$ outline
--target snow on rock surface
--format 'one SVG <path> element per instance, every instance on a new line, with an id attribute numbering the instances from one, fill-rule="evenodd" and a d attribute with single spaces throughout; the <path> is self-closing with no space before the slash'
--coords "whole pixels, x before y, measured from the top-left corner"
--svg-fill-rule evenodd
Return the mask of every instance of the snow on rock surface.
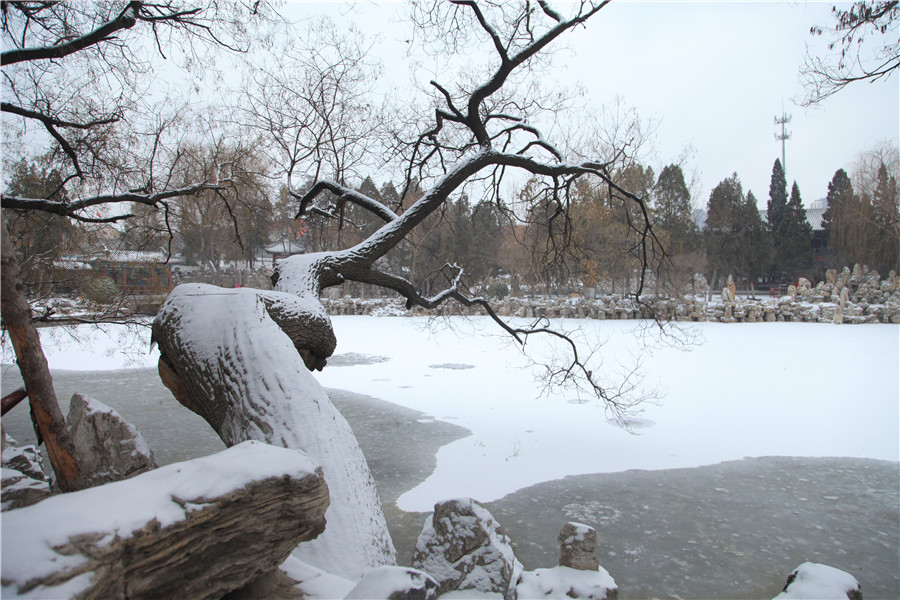
<path id="1" fill-rule="evenodd" d="M 324 571 L 301 561 L 293 556 L 289 556 L 280 567 L 280 571 L 292 580 L 297 582 L 294 586 L 302 595 L 305 600 L 332 600 L 342 598 L 355 587 L 355 583 L 349 580 Z"/>
<path id="2" fill-rule="evenodd" d="M 384 566 L 367 571 L 363 577 L 353 589 L 345 596 L 343 600 L 435 600 L 438 596 L 438 583 L 428 574 L 418 570 L 399 566 Z"/>
<path id="3" fill-rule="evenodd" d="M 433 515 L 427 518 L 414 550 L 412 566 L 426 572 L 438 581 L 440 594 L 455 590 L 461 591 L 470 590 L 485 593 L 501 593 L 507 598 L 514 598 L 516 584 L 523 567 L 515 557 L 507 534 L 486 508 L 469 497 L 441 502 L 435 505 Z"/>
<path id="4" fill-rule="evenodd" d="M 51 495 L 52 491 L 43 470 L 41 452 L 33 445 L 21 446 L 10 436 L 3 431 L 2 436 L 2 509 L 4 511 L 31 505 Z"/>
<path id="5" fill-rule="evenodd" d="M 830 566 L 816 563 L 806 562 L 797 567 L 788 578 L 787 583 L 783 591 L 774 598 L 777 600 L 862 600 L 859 582 L 850 574 Z"/>
<path id="6" fill-rule="evenodd" d="M 218 597 L 257 578 L 282 563 L 298 542 L 322 532 L 328 495 L 319 466 L 305 453 L 249 441 L 208 457 L 162 467 L 127 480 L 51 497 L 33 506 L 5 512 L 2 521 L 2 598 L 147 597 Z"/>
<path id="7" fill-rule="evenodd" d="M 560 544 L 560 554 L 559 565 L 575 569 L 592 571 L 596 571 L 599 567 L 599 562 L 596 555 L 597 543 L 597 531 L 592 527 L 580 523 L 568 522 L 561 531 L 557 539 Z"/>
<path id="8" fill-rule="evenodd" d="M 367 568 L 396 563 L 395 553 L 372 476 L 352 430 L 307 367 L 297 348 L 298 332 L 287 332 L 278 321 L 283 317 L 307 315 L 306 323 L 319 324 L 328 319 L 314 298 L 302 298 L 279 292 L 261 292 L 249 289 L 230 290 L 201 284 L 184 284 L 172 292 L 154 322 L 154 334 L 164 355 L 173 362 L 174 370 L 201 389 L 202 402 L 215 405 L 204 415 L 227 445 L 250 439 L 305 451 L 322 465 L 332 500 L 326 515 L 328 525 L 324 534 L 296 549 L 295 556 L 304 562 L 349 579 L 358 579 Z M 170 350 L 165 350 L 162 327 Z"/>
<path id="9" fill-rule="evenodd" d="M 614 580 L 607 571 L 600 567 L 595 571 L 589 571 L 559 566 L 554 568 L 542 569 L 523 573 L 522 579 L 516 588 L 516 592 L 518 600 L 556 599 L 561 600 L 573 599 L 588 600 L 615 600 L 618 596 L 618 588 Z"/>
<path id="10" fill-rule="evenodd" d="M 121 480 L 158 467 L 157 463 L 149 446 L 140 432 L 132 425 L 125 421 L 117 411 L 97 400 L 82 394 L 73 394 L 65 423 L 71 434 L 80 470 L 80 477 L 88 481 L 88 487 Z"/>

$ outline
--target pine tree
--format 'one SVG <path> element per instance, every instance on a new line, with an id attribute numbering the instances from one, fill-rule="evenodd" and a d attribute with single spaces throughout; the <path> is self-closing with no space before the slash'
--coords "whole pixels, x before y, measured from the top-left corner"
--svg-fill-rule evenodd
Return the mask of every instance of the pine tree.
<path id="1" fill-rule="evenodd" d="M 786 177 L 780 160 L 776 159 L 772 169 L 769 192 L 769 198 L 767 204 L 767 221 L 770 231 L 776 231 L 784 214 L 788 199 Z"/>
<path id="2" fill-rule="evenodd" d="M 896 178 L 889 175 L 886 165 L 882 162 L 879 167 L 873 201 L 873 219 L 876 230 L 877 243 L 874 248 L 873 265 L 883 273 L 892 269 L 896 271 L 900 268 L 900 195 Z"/>
<path id="3" fill-rule="evenodd" d="M 785 244 L 790 245 L 788 240 L 783 240 L 780 236 L 781 224 L 787 209 L 787 185 L 784 171 L 780 160 L 776 159 L 772 169 L 767 206 L 767 222 L 768 230 L 771 236 L 772 254 L 773 261 L 770 272 L 777 280 L 783 276 L 784 266 L 780 263 L 783 253 L 781 249 Z"/>
<path id="4" fill-rule="evenodd" d="M 761 220 L 757 201 L 752 191 L 748 191 L 746 199 L 741 206 L 738 225 L 739 255 L 738 264 L 740 269 L 739 274 L 745 275 L 753 286 L 757 278 L 764 276 L 769 270 L 772 260 L 772 243 L 765 223 Z"/>
<path id="5" fill-rule="evenodd" d="M 806 274 L 812 263 L 812 229 L 807 220 L 798 185 L 794 182 L 791 193 L 790 201 L 786 205 L 785 210 L 777 230 L 773 231 L 773 238 L 777 241 L 775 249 L 775 264 L 778 270 L 776 274 L 786 280 L 794 280 L 799 277 Z"/>
<path id="6" fill-rule="evenodd" d="M 740 231 L 740 225 L 744 200 L 741 184 L 736 173 L 721 182 L 711 192 L 707 207 L 707 216 L 704 232 L 704 239 L 709 265 L 712 270 L 712 284 L 716 287 L 718 278 L 730 274 L 737 274 L 742 265 Z"/>
<path id="7" fill-rule="evenodd" d="M 834 175 L 828 186 L 828 192 L 826 198 L 826 209 L 823 214 L 822 223 L 830 255 L 838 258 L 838 262 L 845 261 L 849 254 L 850 222 L 858 201 L 854 194 L 850 179 L 844 169 L 839 169 Z"/>
<path id="8" fill-rule="evenodd" d="M 693 219 L 690 193 L 685 182 L 683 172 L 680 166 L 673 164 L 665 167 L 657 180 L 653 204 L 656 223 L 661 233 L 665 234 L 668 244 L 667 251 L 673 256 L 694 250 L 698 242 L 698 233 L 696 225 Z"/>

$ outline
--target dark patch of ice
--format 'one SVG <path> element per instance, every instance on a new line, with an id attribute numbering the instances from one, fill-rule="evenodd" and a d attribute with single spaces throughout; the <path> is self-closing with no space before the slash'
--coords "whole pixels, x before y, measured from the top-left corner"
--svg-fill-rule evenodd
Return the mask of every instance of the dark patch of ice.
<path id="1" fill-rule="evenodd" d="M 900 598 L 900 577 L 896 568 L 900 558 L 900 471 L 896 462 L 850 458 L 765 457 L 731 461 L 705 467 L 572 476 L 522 489 L 486 506 L 511 537 L 517 558 L 529 569 L 554 566 L 560 556 L 554 538 L 567 520 L 574 520 L 595 527 L 601 540 L 597 551 L 601 565 L 613 575 L 620 588 L 620 598 L 772 598 L 783 588 L 787 575 L 798 565 L 807 561 L 827 564 L 852 574 L 861 582 L 867 598 Z"/>
<path id="2" fill-rule="evenodd" d="M 429 365 L 429 368 L 436 369 L 464 370 L 469 369 L 475 368 L 476 366 L 462 363 L 445 363 L 443 364 L 437 364 Z"/>

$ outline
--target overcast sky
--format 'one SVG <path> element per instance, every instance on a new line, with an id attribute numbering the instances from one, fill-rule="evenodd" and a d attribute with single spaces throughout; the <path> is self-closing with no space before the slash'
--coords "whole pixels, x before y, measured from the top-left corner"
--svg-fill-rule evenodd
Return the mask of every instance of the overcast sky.
<path id="1" fill-rule="evenodd" d="M 818 55 L 827 52 L 824 39 L 809 35 L 811 25 L 832 25 L 831 2 L 626 2 L 610 4 L 565 42 L 569 49 L 556 56 L 559 69 L 545 76 L 582 84 L 588 93 L 588 101 L 599 109 L 614 103 L 617 97 L 638 111 L 642 118 L 658 122 L 653 150 L 646 158 L 656 168 L 688 155 L 684 165 L 688 179 L 696 175 L 695 204 L 704 208 L 712 187 L 735 171 L 765 209 L 773 161 L 781 156 L 781 143 L 773 137 L 780 131 L 773 118 L 783 110 L 792 116 L 786 154 L 788 185 L 796 179 L 806 205 L 826 194 L 828 184 L 837 168 L 851 169 L 858 154 L 886 140 L 898 144 L 900 110 L 898 74 L 885 82 L 853 84 L 816 108 L 802 108 L 793 101 L 803 96 L 798 74 L 808 43 Z M 353 19 L 363 31 L 381 34 L 372 51 L 384 61 L 386 83 L 404 87 L 412 76 L 425 84 L 432 75 L 427 68 L 411 74 L 406 53 L 410 27 L 401 20 L 405 8 L 401 3 L 365 4 L 348 11 L 346 4 L 292 3 L 287 9 L 293 18 L 326 12 L 340 19 Z"/>

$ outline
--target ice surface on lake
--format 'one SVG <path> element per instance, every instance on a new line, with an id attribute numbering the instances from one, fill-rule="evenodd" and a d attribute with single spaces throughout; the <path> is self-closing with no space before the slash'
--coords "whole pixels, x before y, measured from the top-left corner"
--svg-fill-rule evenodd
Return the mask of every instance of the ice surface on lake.
<path id="1" fill-rule="evenodd" d="M 647 386 L 666 390 L 661 405 L 648 405 L 641 415 L 632 417 L 631 432 L 610 425 L 603 405 L 586 397 L 575 403 L 566 390 L 545 395 L 521 352 L 486 318 L 438 320 L 432 328 L 427 318 L 334 317 L 339 352 L 391 357 L 389 362 L 326 370 L 317 375 L 323 385 L 363 393 L 430 414 L 473 431 L 471 435 L 440 448 L 437 469 L 425 482 L 399 499 L 402 510 L 428 512 L 436 501 L 465 495 L 489 502 L 526 486 L 573 474 L 690 467 L 753 456 L 848 456 L 898 461 L 900 452 L 900 327 L 889 325 L 838 326 L 806 323 L 683 324 L 704 341 L 685 350 L 667 346 L 642 347 L 641 325 L 633 321 L 564 321 L 564 327 L 583 326 L 589 337 L 608 340 L 603 348 L 605 367 L 614 379 L 620 364 L 628 369 L 632 356 L 641 353 Z M 475 365 L 464 371 L 429 368 L 449 364 Z"/>
<path id="2" fill-rule="evenodd" d="M 632 420 L 632 434 L 612 425 L 597 402 L 563 393 L 543 397 L 520 353 L 487 321 L 454 319 L 429 330 L 426 319 L 351 317 L 333 317 L 339 342 L 336 355 L 318 377 L 327 387 L 356 390 L 394 404 L 346 396 L 335 402 L 354 427 L 377 481 L 402 563 L 408 560 L 423 516 L 398 510 L 393 501 L 423 480 L 400 504 L 428 512 L 436 499 L 466 495 L 485 502 L 511 535 L 518 556 L 529 568 L 553 566 L 557 557 L 556 535 L 567 519 L 597 526 L 601 539 L 600 560 L 626 591 L 689 596 L 778 593 L 791 569 L 809 559 L 853 572 L 871 597 L 900 597 L 896 568 L 898 550 L 897 481 L 900 381 L 900 327 L 886 325 L 760 324 L 705 324 L 699 328 L 706 342 L 685 353 L 673 348 L 655 348 L 642 365 L 650 382 L 668 390 L 662 402 Z M 177 404 L 159 381 L 147 338 L 141 342 L 113 328 L 91 335 L 90 346 L 77 346 L 66 332 L 41 330 L 52 368 L 81 368 L 80 372 L 54 373 L 59 396 L 65 406 L 72 391 L 90 392 L 139 426 L 161 463 L 213 452 L 224 447 L 203 421 Z M 629 332 L 636 322 L 589 322 L 607 342 L 607 364 L 610 368 L 639 347 Z M 28 412 L 19 406 L 2 421 L 15 438 L 29 435 Z M 745 455 L 878 458 L 892 463 L 821 458 L 741 460 Z M 3 366 L 3 393 L 18 385 L 16 367 Z M 655 469 L 706 464 L 701 469 L 623 472 L 630 468 Z M 465 371 L 429 367 L 448 364 L 474 365 Z M 109 371 L 136 363 L 149 369 Z"/>

